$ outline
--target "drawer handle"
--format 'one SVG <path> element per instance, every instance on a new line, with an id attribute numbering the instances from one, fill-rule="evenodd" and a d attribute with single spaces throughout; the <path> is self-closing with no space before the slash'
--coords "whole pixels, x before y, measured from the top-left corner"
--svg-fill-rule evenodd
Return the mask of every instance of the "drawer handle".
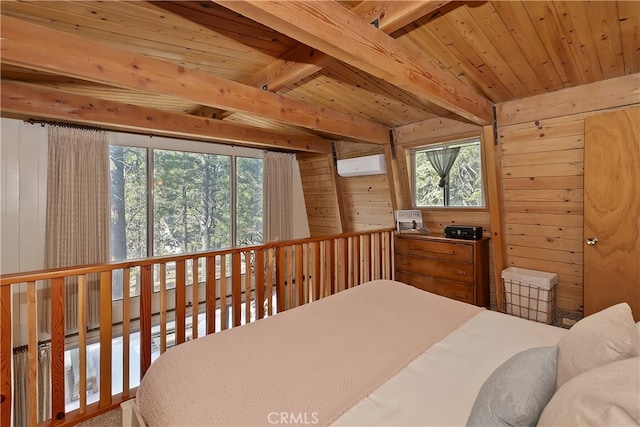
<path id="1" fill-rule="evenodd" d="M 462 270 L 457 269 L 453 271 L 457 275 L 463 276 L 467 276 L 467 272 Z"/>
<path id="2" fill-rule="evenodd" d="M 456 297 L 461 298 L 466 300 L 468 299 L 468 295 L 460 292 L 456 292 L 455 295 Z"/>
<path id="3" fill-rule="evenodd" d="M 425 251 L 425 249 L 418 247 L 413 247 L 410 249 L 417 250 L 422 250 L 420 251 L 435 253 L 449 255 L 454 255 L 454 251 L 446 251 L 427 249 Z"/>

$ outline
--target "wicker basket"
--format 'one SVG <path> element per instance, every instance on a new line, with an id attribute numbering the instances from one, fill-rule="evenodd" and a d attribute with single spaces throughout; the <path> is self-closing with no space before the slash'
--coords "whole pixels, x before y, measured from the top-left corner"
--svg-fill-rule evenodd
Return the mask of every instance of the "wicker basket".
<path id="1" fill-rule="evenodd" d="M 539 322 L 550 324 L 552 323 L 555 309 L 555 286 L 557 283 L 557 275 L 552 273 L 513 267 L 503 270 L 502 275 L 504 295 L 503 302 L 504 312 L 516 316 Z"/>

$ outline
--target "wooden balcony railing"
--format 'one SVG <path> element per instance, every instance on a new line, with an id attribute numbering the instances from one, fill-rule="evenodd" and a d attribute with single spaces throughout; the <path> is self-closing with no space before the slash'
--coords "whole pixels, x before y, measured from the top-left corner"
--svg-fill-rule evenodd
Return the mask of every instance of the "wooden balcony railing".
<path id="1" fill-rule="evenodd" d="M 73 424 L 107 411 L 134 396 L 136 388 L 130 385 L 131 365 L 131 336 L 139 336 L 139 370 L 141 378 L 152 363 L 152 347 L 157 346 L 161 354 L 169 346 L 245 323 L 313 301 L 373 279 L 392 277 L 393 228 L 366 232 L 272 243 L 264 245 L 192 254 L 6 275 L 0 276 L 0 425 L 10 425 L 15 417 L 14 406 L 16 396 L 12 377 L 17 368 L 13 363 L 14 348 L 21 346 L 27 354 L 27 367 L 20 375 L 27 375 L 26 422 L 29 426 Z M 67 410 L 65 399 L 68 386 L 64 355 L 70 348 L 77 349 L 78 409 Z M 88 282 L 95 277 L 99 284 L 99 328 L 89 328 L 87 321 Z M 98 381 L 88 381 L 87 345 L 98 342 L 99 348 Z M 37 324 L 38 304 L 50 304 L 50 335 L 43 340 Z M 65 304 L 65 289 L 70 279 L 77 282 L 77 298 L 73 298 L 73 308 Z M 44 344 L 50 347 L 50 361 L 44 370 L 38 359 L 39 346 Z M 65 314 L 77 309 L 77 331 L 65 330 Z M 122 392 L 117 393 L 112 383 L 114 360 L 121 369 Z M 50 373 L 50 394 L 38 389 L 38 377 Z M 124 285 L 123 299 L 114 301 L 113 284 L 116 278 Z M 122 361 L 113 358 L 113 339 L 122 339 Z M 98 386 L 99 399 L 94 403 L 87 403 L 87 390 Z M 38 418 L 38 411 L 44 407 L 51 408 L 50 415 Z M 50 300 L 38 297 L 46 286 L 50 289 Z M 15 321 L 14 311 L 19 309 L 24 320 Z M 48 396 L 47 402 L 39 401 L 38 394 Z M 14 336 L 16 329 L 27 331 Z"/>

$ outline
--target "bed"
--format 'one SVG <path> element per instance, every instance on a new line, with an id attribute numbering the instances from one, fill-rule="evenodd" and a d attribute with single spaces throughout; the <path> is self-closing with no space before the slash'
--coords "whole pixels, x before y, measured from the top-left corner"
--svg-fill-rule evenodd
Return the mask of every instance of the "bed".
<path id="1" fill-rule="evenodd" d="M 147 425 L 389 425 L 437 425 L 494 424 L 491 416 L 508 423 L 501 414 L 495 414 L 494 394 L 504 395 L 505 378 L 519 387 L 515 392 L 529 406 L 536 400 L 528 396 L 535 388 L 527 386 L 527 381 L 540 382 L 546 375 L 544 396 L 536 409 L 535 422 L 562 384 L 557 384 L 558 342 L 569 340 L 572 347 L 563 349 L 564 361 L 585 351 L 581 346 L 593 345 L 593 337 L 579 337 L 580 345 L 573 343 L 567 330 L 510 316 L 435 295 L 395 281 L 375 280 L 315 302 L 247 325 L 192 341 L 170 349 L 151 365 L 139 387 L 133 408 Z M 637 327 L 624 312 L 624 319 L 625 335 L 621 341 L 623 349 L 596 351 L 598 360 L 583 363 L 568 374 L 563 372 L 565 383 L 587 370 L 621 359 L 639 360 L 640 337 Z M 640 410 L 633 402 L 640 386 L 637 374 L 622 397 L 631 406 L 618 416 L 630 422 L 640 422 Z M 623 377 L 629 378 L 628 368 L 634 370 L 634 363 L 628 363 Z M 510 411 L 519 406 L 509 401 L 506 405 Z M 516 362 L 516 370 L 501 372 Z M 621 418 L 611 418 L 600 422 L 619 422 Z M 538 366 L 530 367 L 532 356 Z M 489 401 L 482 401 L 483 394 L 490 396 Z M 491 387 L 500 389 L 500 393 L 491 392 Z M 514 372 L 527 373 L 524 378 Z"/>

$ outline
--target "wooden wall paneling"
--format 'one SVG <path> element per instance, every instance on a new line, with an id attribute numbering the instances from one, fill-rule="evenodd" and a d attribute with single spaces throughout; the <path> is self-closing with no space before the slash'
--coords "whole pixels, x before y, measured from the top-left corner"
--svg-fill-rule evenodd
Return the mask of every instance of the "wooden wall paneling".
<path id="1" fill-rule="evenodd" d="M 559 280 L 557 291 L 558 308 L 582 312 L 583 254 L 577 239 L 582 233 L 584 204 L 583 175 L 584 119 L 598 113 L 602 109 L 617 110 L 629 103 L 637 103 L 638 75 L 633 78 L 619 78 L 518 101 L 498 105 L 498 117 L 503 167 L 502 173 L 505 201 L 505 219 L 509 264 L 547 271 L 557 272 Z M 554 109 L 560 103 L 564 108 Z"/>
<path id="2" fill-rule="evenodd" d="M 558 274 L 558 283 L 556 291 L 557 308 L 574 311 L 581 311 L 582 303 L 581 289 L 582 279 L 582 245 L 581 241 L 583 202 L 583 131 L 584 125 L 581 116 L 570 116 L 529 121 L 525 123 L 499 127 L 499 135 L 501 150 L 501 166 L 505 219 L 505 237 L 507 265 L 546 271 Z"/>
<path id="3" fill-rule="evenodd" d="M 346 202 L 344 207 L 347 223 L 351 232 L 373 229 L 389 227 L 394 225 L 394 220 L 393 211 L 390 194 L 389 180 L 386 174 L 363 176 L 344 178 L 340 178 L 343 198 Z"/>
<path id="4" fill-rule="evenodd" d="M 622 106 L 638 104 L 638 83 L 640 75 L 637 73 L 624 76 L 587 84 L 550 93 L 538 95 L 523 99 L 506 102 L 497 105 L 498 124 L 502 127 L 522 123 L 539 121 L 554 118 L 562 119 L 568 116 L 579 114 L 583 117 L 585 113 L 592 113 L 611 108 L 618 108 Z M 621 4 L 626 2 L 617 2 Z"/>
<path id="5" fill-rule="evenodd" d="M 491 224 L 489 211 L 479 210 L 461 210 L 441 208 L 437 209 L 419 209 L 422 211 L 424 224 L 430 235 L 439 236 L 444 236 L 444 227 L 447 225 L 478 225 L 483 227 L 483 233 L 488 237 L 491 229 Z"/>
<path id="6" fill-rule="evenodd" d="M 390 145 L 385 147 L 385 157 L 391 197 L 391 207 L 393 211 L 400 209 L 409 209 L 411 205 L 411 197 L 406 166 L 405 151 L 402 147 L 394 146 L 393 149 Z"/>
<path id="7" fill-rule="evenodd" d="M 299 165 L 311 237 L 342 233 L 342 225 L 337 188 L 336 189 L 333 159 L 331 155 L 321 155 L 297 153 L 297 157 Z"/>

